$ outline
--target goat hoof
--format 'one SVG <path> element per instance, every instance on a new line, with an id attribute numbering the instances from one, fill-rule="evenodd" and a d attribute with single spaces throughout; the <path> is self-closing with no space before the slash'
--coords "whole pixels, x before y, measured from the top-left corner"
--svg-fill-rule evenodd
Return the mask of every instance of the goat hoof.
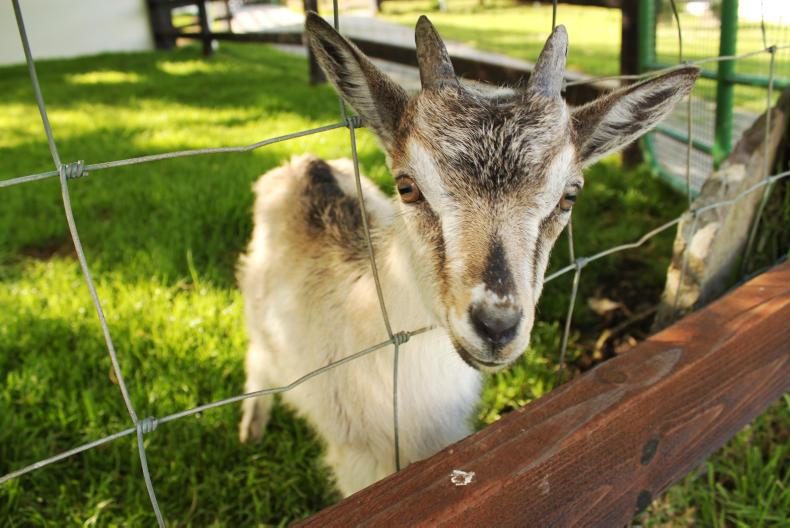
<path id="1" fill-rule="evenodd" d="M 270 408 L 268 404 L 258 401 L 258 398 L 250 399 L 244 401 L 242 418 L 239 425 L 239 439 L 241 443 L 255 442 L 259 441 L 262 437 L 270 415 Z"/>

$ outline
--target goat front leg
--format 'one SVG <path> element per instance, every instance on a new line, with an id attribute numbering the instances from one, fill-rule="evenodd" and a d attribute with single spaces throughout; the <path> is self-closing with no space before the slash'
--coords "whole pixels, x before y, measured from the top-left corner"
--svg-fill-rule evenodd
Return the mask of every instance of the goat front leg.
<path id="1" fill-rule="evenodd" d="M 383 468 L 381 463 L 371 451 L 362 447 L 346 444 L 340 445 L 329 443 L 327 455 L 327 461 L 334 471 L 338 487 L 344 498 L 372 484 L 392 472 L 394 468 Z"/>
<path id="2" fill-rule="evenodd" d="M 242 443 L 249 441 L 259 441 L 270 418 L 273 396 L 262 396 L 244 400 L 242 404 L 242 416 L 239 426 L 239 438 Z M 256 391 L 272 387 L 270 383 L 270 378 L 266 373 L 268 355 L 261 347 L 251 344 L 246 357 L 246 368 L 247 378 L 245 384 L 245 393 Z"/>

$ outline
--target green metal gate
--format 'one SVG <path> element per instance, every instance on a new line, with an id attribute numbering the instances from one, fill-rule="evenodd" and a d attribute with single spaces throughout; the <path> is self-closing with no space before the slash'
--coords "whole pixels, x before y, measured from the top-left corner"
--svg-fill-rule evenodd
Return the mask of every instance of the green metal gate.
<path id="1" fill-rule="evenodd" d="M 638 55 L 640 72 L 647 72 L 664 68 L 683 62 L 698 62 L 702 68 L 701 77 L 693 92 L 690 104 L 682 104 L 656 131 L 645 138 L 644 145 L 648 159 L 663 177 L 680 190 L 687 191 L 687 169 L 691 193 L 696 195 L 705 177 L 725 159 L 740 136 L 766 108 L 769 90 L 773 104 L 783 88 L 790 88 L 790 1 L 739 0 L 723 0 L 698 1 L 675 0 L 677 12 L 673 13 L 671 0 L 636 0 L 640 2 Z M 690 170 L 686 168 L 687 145 L 691 143 Z M 771 54 L 774 58 L 771 90 Z"/>

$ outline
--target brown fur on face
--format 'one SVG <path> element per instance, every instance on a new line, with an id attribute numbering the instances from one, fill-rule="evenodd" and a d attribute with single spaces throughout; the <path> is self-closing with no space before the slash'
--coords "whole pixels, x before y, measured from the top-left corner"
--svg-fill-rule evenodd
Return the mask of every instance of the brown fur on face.
<path id="1" fill-rule="evenodd" d="M 565 182 L 572 179 L 581 184 L 581 167 L 570 142 L 570 118 L 565 105 L 523 92 L 493 97 L 456 87 L 446 87 L 420 93 L 410 101 L 394 138 L 390 159 L 395 176 L 408 175 L 422 188 L 425 200 L 418 204 L 401 204 L 402 218 L 410 240 L 416 239 L 435 271 L 432 281 L 439 285 L 440 297 L 436 311 L 449 327 L 452 314 L 463 319 L 473 300 L 473 289 L 479 284 L 503 298 L 508 297 L 525 312 L 524 325 L 530 327 L 538 294 L 534 285 L 541 281 L 549 250 L 568 218 L 555 208 L 565 189 Z M 563 148 L 571 150 L 559 175 L 553 163 Z M 498 354 L 511 353 L 509 348 Z M 437 299 L 427 301 L 437 305 Z"/>

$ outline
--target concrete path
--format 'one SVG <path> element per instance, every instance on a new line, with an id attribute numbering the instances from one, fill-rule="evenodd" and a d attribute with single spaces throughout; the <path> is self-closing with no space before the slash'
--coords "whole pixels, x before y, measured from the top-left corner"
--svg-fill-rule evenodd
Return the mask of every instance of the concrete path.
<path id="1" fill-rule="evenodd" d="M 355 12 L 351 14 L 340 14 L 339 23 L 341 33 L 352 38 L 383 42 L 406 47 L 414 47 L 414 29 L 373 17 L 371 13 Z M 265 5 L 252 5 L 242 7 L 235 14 L 232 22 L 233 32 L 286 31 L 300 32 L 304 24 L 304 15 L 281 6 Z M 458 42 L 446 41 L 446 45 L 450 54 L 519 68 L 531 68 L 531 63 L 493 53 L 484 52 Z M 419 73 L 416 68 L 386 61 L 374 59 L 374 63 L 400 83 L 409 91 L 419 91 Z M 280 46 L 277 48 L 290 53 L 307 54 L 302 46 Z M 321 13 L 328 21 L 332 21 L 332 13 Z"/>

